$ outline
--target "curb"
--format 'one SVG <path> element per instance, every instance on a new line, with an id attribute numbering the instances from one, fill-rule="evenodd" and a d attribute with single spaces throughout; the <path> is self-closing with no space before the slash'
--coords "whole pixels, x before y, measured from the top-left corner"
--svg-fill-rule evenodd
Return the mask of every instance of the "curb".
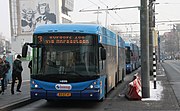
<path id="1" fill-rule="evenodd" d="M 32 99 L 29 97 L 25 98 L 24 98 L 15 102 L 9 104 L 4 106 L 0 107 L 0 111 L 10 111 L 19 107 L 21 107 L 36 101 L 37 101 L 39 100 Z"/>

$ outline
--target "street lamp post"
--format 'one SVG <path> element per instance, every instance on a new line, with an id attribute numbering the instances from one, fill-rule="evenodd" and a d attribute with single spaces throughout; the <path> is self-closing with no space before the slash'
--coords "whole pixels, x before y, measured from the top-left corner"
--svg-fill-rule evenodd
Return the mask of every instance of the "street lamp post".
<path id="1" fill-rule="evenodd" d="M 145 98 L 149 98 L 150 96 L 150 86 L 149 82 L 150 78 L 149 71 L 149 16 L 147 6 L 147 0 L 141 0 L 141 4 L 140 17 L 140 29 L 141 37 L 140 35 L 141 39 L 140 38 L 141 42 L 141 76 L 142 80 L 141 78 L 142 84 L 142 97 Z"/>
<path id="2" fill-rule="evenodd" d="M 179 51 L 180 47 L 179 49 L 180 44 L 179 40 L 180 34 L 180 32 L 177 32 L 178 44 L 178 55 L 177 59 L 179 60 L 180 59 L 179 54 L 180 56 L 180 49 Z"/>

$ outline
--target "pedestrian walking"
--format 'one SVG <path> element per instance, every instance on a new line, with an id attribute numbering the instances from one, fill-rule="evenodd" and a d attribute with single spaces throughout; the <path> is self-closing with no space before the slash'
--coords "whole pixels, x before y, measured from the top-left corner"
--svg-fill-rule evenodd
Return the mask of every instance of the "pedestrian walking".
<path id="1" fill-rule="evenodd" d="M 14 61 L 13 63 L 12 78 L 11 93 L 12 94 L 14 94 L 14 87 L 16 79 L 18 80 L 18 83 L 16 91 L 19 92 L 21 92 L 20 87 L 21 89 L 22 79 L 22 75 L 21 74 L 23 70 L 22 65 L 22 63 L 20 59 L 21 59 L 21 55 L 17 55 L 17 57 Z"/>
<path id="2" fill-rule="evenodd" d="M 4 77 L 5 73 L 4 70 L 4 66 L 5 66 L 2 58 L 0 58 L 0 75 L 1 85 L 1 89 L 0 93 L 4 94 Z"/>
<path id="3" fill-rule="evenodd" d="M 4 66 L 4 71 L 5 73 L 3 79 L 4 77 L 4 89 L 8 88 L 7 87 L 8 81 L 7 80 L 7 76 L 10 69 L 10 63 L 6 60 L 6 56 L 3 56 L 3 60 L 5 67 Z"/>
<path id="4" fill-rule="evenodd" d="M 30 74 L 32 74 L 32 61 L 31 59 L 28 65 L 29 70 L 30 68 Z"/>
<path id="5" fill-rule="evenodd" d="M 3 73 L 4 68 L 2 67 L 4 67 L 2 58 L 0 58 L 0 81 L 2 79 Z"/>

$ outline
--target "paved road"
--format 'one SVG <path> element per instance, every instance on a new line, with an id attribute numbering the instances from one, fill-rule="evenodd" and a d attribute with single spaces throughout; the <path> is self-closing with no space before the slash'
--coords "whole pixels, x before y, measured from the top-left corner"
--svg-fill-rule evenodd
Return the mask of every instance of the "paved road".
<path id="1" fill-rule="evenodd" d="M 162 68 L 160 70 L 158 69 L 157 75 L 157 79 L 163 86 L 163 90 L 161 94 L 162 96 L 161 100 L 157 100 L 135 101 L 131 101 L 127 100 L 124 96 L 125 90 L 127 89 L 128 77 L 129 79 L 132 78 L 128 75 L 123 83 L 119 84 L 108 96 L 103 102 L 85 101 L 64 101 L 49 103 L 45 100 L 40 100 L 13 110 L 14 111 L 180 111 L 180 107 L 179 106 L 173 90 L 167 78 L 165 73 L 161 70 Z M 156 91 L 160 90 L 158 88 L 160 87 L 157 87 Z M 150 79 L 153 80 L 153 78 Z"/>
<path id="2" fill-rule="evenodd" d="M 23 107 L 13 110 L 14 111 L 25 111 L 23 110 L 30 111 L 51 111 L 49 110 L 56 111 L 75 111 L 102 111 L 107 110 L 111 111 L 113 108 L 112 104 L 115 103 L 120 100 L 120 101 L 124 101 L 128 102 L 128 101 L 124 96 L 126 95 L 124 95 L 126 91 L 127 87 L 126 85 L 133 79 L 133 74 L 126 76 L 125 81 L 117 86 L 116 88 L 109 93 L 107 98 L 102 102 L 90 101 L 67 101 L 53 102 L 49 103 L 45 100 L 40 100 L 33 103 L 27 105 Z M 121 105 L 123 105 L 122 103 Z"/>
<path id="3" fill-rule="evenodd" d="M 168 60 L 163 63 L 162 64 L 164 68 L 167 75 L 169 81 L 173 89 L 177 99 L 179 103 L 180 106 L 180 60 L 175 60 L 177 61 L 172 60 Z"/>

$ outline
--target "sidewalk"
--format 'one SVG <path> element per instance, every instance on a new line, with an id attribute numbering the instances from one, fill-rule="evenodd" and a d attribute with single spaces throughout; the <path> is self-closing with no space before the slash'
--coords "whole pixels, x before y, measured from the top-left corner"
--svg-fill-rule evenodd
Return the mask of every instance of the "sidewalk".
<path id="1" fill-rule="evenodd" d="M 4 95 L 0 94 L 0 110 L 2 110 L 6 111 L 19 106 L 25 104 L 27 104 L 33 100 L 30 100 L 30 85 L 29 81 L 25 81 L 22 83 L 21 90 L 23 92 L 19 93 L 16 92 L 16 90 L 14 95 L 11 94 L 11 89 L 10 91 L 11 84 L 8 84 L 8 86 L 4 93 Z M 15 85 L 14 89 L 16 89 L 16 86 L 18 85 Z"/>
<path id="2" fill-rule="evenodd" d="M 150 93 L 151 97 L 149 98 L 144 99 L 144 98 L 140 101 L 133 101 L 129 100 L 124 97 L 120 96 L 116 99 L 112 100 L 110 104 L 109 105 L 106 110 L 111 111 L 109 110 L 113 109 L 113 111 L 119 111 L 117 110 L 124 111 L 180 111 L 180 107 L 171 85 L 160 63 L 158 63 L 157 70 L 157 89 L 153 89 L 153 84 L 149 84 L 152 85 L 150 89 Z M 150 79 L 151 83 L 153 83 L 153 76 L 151 76 Z M 154 93 L 156 97 L 152 97 L 153 93 Z M 163 87 L 160 87 L 161 86 Z"/>

